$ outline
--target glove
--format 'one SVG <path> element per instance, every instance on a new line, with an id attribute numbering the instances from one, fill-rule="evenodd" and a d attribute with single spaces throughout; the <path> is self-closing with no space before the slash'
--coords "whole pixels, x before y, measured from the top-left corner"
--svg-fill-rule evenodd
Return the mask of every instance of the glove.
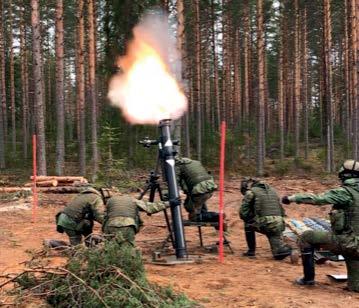
<path id="1" fill-rule="evenodd" d="M 179 197 L 174 199 L 169 200 L 171 207 L 172 205 L 175 206 L 180 206 L 181 204 L 181 200 Z"/>
<path id="2" fill-rule="evenodd" d="M 291 202 L 288 197 L 289 196 L 284 196 L 282 199 L 282 203 L 285 204 L 290 204 Z"/>

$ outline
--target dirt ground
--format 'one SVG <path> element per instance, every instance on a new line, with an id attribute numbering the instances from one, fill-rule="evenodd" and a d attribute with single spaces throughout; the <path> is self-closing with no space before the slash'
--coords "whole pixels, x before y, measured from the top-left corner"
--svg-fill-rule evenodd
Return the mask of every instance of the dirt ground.
<path id="1" fill-rule="evenodd" d="M 219 263 L 216 254 L 206 254 L 198 248 L 199 242 L 196 228 L 186 226 L 186 237 L 190 253 L 200 254 L 203 262 L 199 264 L 168 266 L 161 266 L 145 263 L 149 279 L 162 285 L 170 285 L 177 291 L 182 292 L 205 307 L 349 307 L 359 307 L 359 295 L 344 290 L 345 284 L 330 281 L 325 274 L 346 274 L 344 262 L 331 263 L 317 266 L 316 271 L 318 284 L 314 287 L 300 287 L 293 285 L 292 281 L 303 274 L 301 264 L 292 265 L 289 260 L 274 261 L 271 256 L 268 242 L 264 236 L 257 234 L 257 259 L 246 259 L 240 255 L 246 248 L 242 223 L 237 214 L 242 197 L 238 189 L 238 180 L 231 180 L 226 183 L 225 210 L 230 229 L 228 237 L 235 254 L 226 253 L 224 263 Z M 41 248 L 43 239 L 50 238 L 66 240 L 67 237 L 55 232 L 54 215 L 71 196 L 59 195 L 46 195 L 37 213 L 38 217 L 36 223 L 31 223 L 31 210 L 20 207 L 1 211 L 0 220 L 0 275 L 20 271 L 29 257 L 28 253 Z M 166 234 L 165 222 L 162 213 L 150 217 L 143 215 L 145 225 L 136 239 L 146 260 L 150 260 L 153 248 L 160 245 Z M 307 179 L 288 178 L 277 179 L 271 178 L 265 179 L 276 188 L 281 195 L 302 191 L 319 192 L 332 187 L 335 181 L 320 182 Z M 329 206 L 321 207 L 292 204 L 285 207 L 288 216 L 293 218 L 314 217 L 327 217 Z M 204 227 L 204 245 L 214 244 L 219 240 L 215 230 Z M 208 204 L 210 209 L 215 210 L 218 205 L 218 197 L 216 193 Z M 5 306 L 7 299 L 0 296 L 0 306 Z M 0 202 L 0 210 L 12 204 Z"/>

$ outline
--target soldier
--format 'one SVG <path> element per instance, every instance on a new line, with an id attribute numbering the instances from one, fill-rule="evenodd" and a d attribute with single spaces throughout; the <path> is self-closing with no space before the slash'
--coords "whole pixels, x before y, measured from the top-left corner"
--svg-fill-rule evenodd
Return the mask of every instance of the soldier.
<path id="1" fill-rule="evenodd" d="M 342 254 L 345 258 L 348 274 L 348 289 L 359 292 L 359 162 L 352 160 L 346 160 L 341 167 L 339 171 L 339 178 L 343 184 L 340 187 L 332 189 L 319 195 L 308 193 L 297 194 L 283 197 L 282 202 L 286 204 L 293 202 L 320 205 L 333 204 L 330 214 L 332 232 L 316 231 L 308 230 L 303 233 L 300 239 L 300 243 L 302 254 L 302 259 L 304 271 L 304 277 L 296 280 L 295 282 L 300 285 L 315 285 L 314 248 L 322 247 L 328 249 L 337 254 Z"/>
<path id="2" fill-rule="evenodd" d="M 243 253 L 243 256 L 254 257 L 255 255 L 256 244 L 255 231 L 266 235 L 269 241 L 274 259 L 281 260 L 290 255 L 292 250 L 291 248 L 283 243 L 282 234 L 285 228 L 285 223 L 283 218 L 285 215 L 284 209 L 281 205 L 279 197 L 274 189 L 267 184 L 253 179 L 244 178 L 241 182 L 241 192 L 244 196 L 239 213 L 240 217 L 244 222 L 245 230 L 245 235 L 248 248 L 247 252 Z"/>
<path id="3" fill-rule="evenodd" d="M 94 220 L 102 224 L 103 220 L 105 196 L 101 192 L 91 187 L 89 187 L 84 189 L 81 193 L 71 200 L 69 204 L 60 212 L 56 216 L 57 231 L 61 233 L 65 233 L 68 235 L 71 245 L 79 245 L 82 241 L 82 236 L 86 237 L 92 233 L 94 222 Z"/>
<path id="4" fill-rule="evenodd" d="M 109 199 L 106 205 L 106 210 L 103 228 L 103 232 L 108 235 L 115 235 L 118 242 L 127 242 L 134 246 L 135 244 L 135 234 L 139 232 L 142 222 L 140 218 L 139 211 L 144 211 L 149 214 L 153 214 L 166 209 L 169 205 L 169 203 L 160 201 L 152 203 L 136 199 L 128 195 L 115 195 Z"/>
<path id="5" fill-rule="evenodd" d="M 176 163 L 178 179 L 180 185 L 182 189 L 187 196 L 184 204 L 185 208 L 189 214 L 189 219 L 192 221 L 197 221 L 218 222 L 218 213 L 214 212 L 210 212 L 207 210 L 206 201 L 210 199 L 217 187 L 212 176 L 207 172 L 200 161 L 193 160 L 184 157 L 182 158 L 176 158 Z"/>

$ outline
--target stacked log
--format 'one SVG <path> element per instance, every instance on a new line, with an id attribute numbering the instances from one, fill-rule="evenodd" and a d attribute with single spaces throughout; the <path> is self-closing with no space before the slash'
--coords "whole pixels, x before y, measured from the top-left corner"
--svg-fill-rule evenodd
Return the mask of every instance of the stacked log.
<path id="1" fill-rule="evenodd" d="M 47 187 L 66 186 L 81 186 L 88 183 L 87 179 L 81 176 L 40 176 L 36 177 L 37 186 L 42 187 Z M 30 186 L 34 184 L 32 183 L 26 183 Z M 33 175 L 29 178 L 33 181 Z"/>

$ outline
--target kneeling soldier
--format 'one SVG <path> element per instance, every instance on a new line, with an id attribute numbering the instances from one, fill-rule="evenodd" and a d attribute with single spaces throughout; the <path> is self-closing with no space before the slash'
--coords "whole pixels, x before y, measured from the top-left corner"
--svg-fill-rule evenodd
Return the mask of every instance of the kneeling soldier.
<path id="1" fill-rule="evenodd" d="M 282 234 L 285 228 L 285 223 L 283 218 L 285 214 L 276 191 L 266 183 L 260 182 L 254 179 L 243 179 L 241 182 L 241 192 L 244 196 L 244 198 L 239 212 L 240 218 L 245 222 L 245 235 L 248 247 L 248 251 L 242 254 L 245 256 L 251 257 L 255 256 L 256 243 L 255 232 L 258 232 L 266 235 L 270 244 L 273 256 L 277 260 L 281 260 L 291 255 L 292 248 L 284 244 L 282 238 Z"/>
<path id="2" fill-rule="evenodd" d="M 135 246 L 135 234 L 139 232 L 142 222 L 140 218 L 139 211 L 144 211 L 149 214 L 153 214 L 166 209 L 169 205 L 169 203 L 160 201 L 152 203 L 136 199 L 128 195 L 115 195 L 110 198 L 106 204 L 106 210 L 103 228 L 103 232 L 107 235 L 111 235 L 115 236 L 116 240 L 120 242 L 127 242 Z"/>
<path id="3" fill-rule="evenodd" d="M 183 206 L 189 214 L 189 218 L 191 221 L 218 222 L 219 214 L 215 212 L 209 212 L 207 208 L 206 203 L 212 196 L 217 187 L 212 176 L 209 174 L 200 161 L 193 160 L 184 157 L 182 158 L 176 158 L 176 165 L 178 180 L 182 189 L 187 196 Z"/>
<path id="4" fill-rule="evenodd" d="M 71 245 L 79 245 L 82 241 L 82 236 L 86 237 L 91 234 L 93 230 L 94 220 L 102 224 L 104 211 L 104 201 L 100 192 L 92 187 L 84 189 L 81 193 L 71 200 L 69 204 L 60 212 L 56 216 L 57 231 L 61 233 L 65 232 L 68 235 Z"/>
<path id="5" fill-rule="evenodd" d="M 343 186 L 332 189 L 319 195 L 308 193 L 297 194 L 283 197 L 282 201 L 285 205 L 292 202 L 319 205 L 333 204 L 330 216 L 332 232 L 308 230 L 304 232 L 301 237 L 300 241 L 302 253 L 302 260 L 304 273 L 304 277 L 296 280 L 295 282 L 300 285 L 314 285 L 315 272 L 314 263 L 314 248 L 322 247 L 328 249 L 337 254 L 342 254 L 345 258 L 348 274 L 348 288 L 353 291 L 359 292 L 359 162 L 352 160 L 347 160 L 343 164 L 339 171 L 339 177 Z"/>

